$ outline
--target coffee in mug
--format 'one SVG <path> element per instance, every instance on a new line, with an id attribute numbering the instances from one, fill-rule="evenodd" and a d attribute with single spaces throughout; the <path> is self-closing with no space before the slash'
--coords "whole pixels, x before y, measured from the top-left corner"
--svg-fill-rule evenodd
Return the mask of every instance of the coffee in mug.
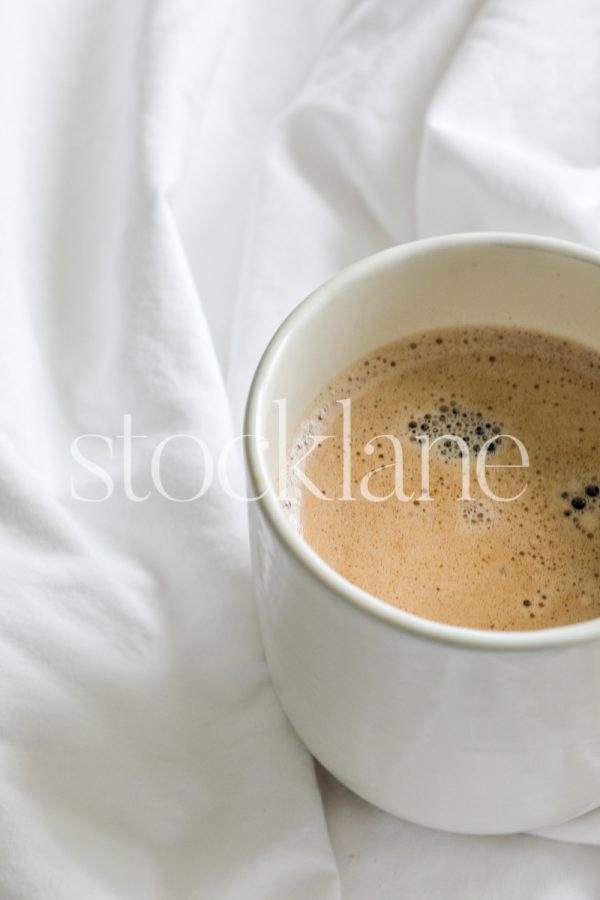
<path id="1" fill-rule="evenodd" d="M 386 602 L 414 614 L 448 624 L 500 631 L 542 629 L 600 617 L 600 403 L 600 354 L 582 344 L 552 334 L 514 327 L 452 327 L 419 333 L 372 351 L 335 377 L 314 400 L 297 429 L 291 446 L 286 508 L 305 540 L 329 565 L 353 583 Z"/>

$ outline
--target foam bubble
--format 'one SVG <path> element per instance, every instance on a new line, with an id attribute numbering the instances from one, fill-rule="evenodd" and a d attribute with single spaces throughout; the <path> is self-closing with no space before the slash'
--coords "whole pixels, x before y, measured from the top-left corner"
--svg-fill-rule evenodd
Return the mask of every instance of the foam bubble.
<path id="1" fill-rule="evenodd" d="M 449 435 L 461 438 L 467 446 L 470 453 L 477 454 L 487 441 L 503 433 L 503 426 L 482 411 L 466 408 L 457 403 L 447 404 L 440 397 L 437 407 L 419 416 L 411 416 L 406 427 L 411 441 L 416 442 L 422 435 L 427 435 L 432 442 Z M 449 437 L 436 445 L 441 456 L 447 459 L 461 458 L 463 454 L 460 444 Z M 487 452 L 495 454 L 503 439 L 499 437 L 488 445 Z"/>

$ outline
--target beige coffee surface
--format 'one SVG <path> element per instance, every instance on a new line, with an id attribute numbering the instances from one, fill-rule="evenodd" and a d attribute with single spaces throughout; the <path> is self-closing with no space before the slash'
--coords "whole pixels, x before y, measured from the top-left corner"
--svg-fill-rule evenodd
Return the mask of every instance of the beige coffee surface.
<path id="1" fill-rule="evenodd" d="M 600 616 L 600 466 L 597 453 L 600 446 L 600 353 L 561 338 L 522 329 L 455 328 L 424 333 L 376 350 L 339 375 L 315 400 L 291 442 L 289 498 L 284 504 L 304 538 L 324 560 L 347 579 L 394 606 L 427 618 L 468 627 L 501 630 L 531 630 L 573 623 Z M 476 476 L 476 459 L 485 441 L 490 441 L 485 470 L 489 491 L 502 498 L 522 496 L 505 503 L 486 495 Z M 429 499 L 422 499 L 422 440 L 425 435 L 438 442 L 429 451 Z M 343 400 L 350 398 L 350 442 L 344 440 Z M 497 434 L 516 436 L 529 453 L 529 468 L 522 468 L 520 451 L 511 439 Z M 470 500 L 461 499 L 463 466 L 468 459 Z M 460 444 L 444 435 L 457 435 L 466 442 L 467 456 L 463 458 Z M 328 437 L 298 463 L 317 436 Z M 302 471 L 316 493 L 298 480 L 297 469 Z M 373 496 L 390 498 L 377 502 L 363 496 L 366 487 Z M 402 488 L 407 501 L 392 493 Z"/>

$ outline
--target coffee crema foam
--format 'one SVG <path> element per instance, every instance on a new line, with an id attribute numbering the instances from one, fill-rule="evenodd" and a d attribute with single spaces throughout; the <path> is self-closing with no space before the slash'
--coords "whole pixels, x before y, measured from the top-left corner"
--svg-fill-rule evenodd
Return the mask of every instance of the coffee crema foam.
<path id="1" fill-rule="evenodd" d="M 600 354 L 580 344 L 551 335 L 516 328 L 468 327 L 425 332 L 375 350 L 338 375 L 317 397 L 295 433 L 290 456 L 287 511 L 303 537 L 324 560 L 348 580 L 394 606 L 429 619 L 466 627 L 499 630 L 532 630 L 579 622 L 600 616 L 600 403 Z M 417 438 L 427 433 L 431 440 L 448 433 L 462 437 L 469 449 L 471 500 L 461 501 L 462 450 L 455 442 L 442 441 L 430 451 L 430 500 L 421 500 L 421 446 Z M 528 485 L 520 498 L 504 504 L 485 495 L 476 478 L 476 454 L 490 440 L 487 464 L 519 466 L 521 459 L 516 445 L 499 434 L 514 435 L 528 450 L 530 467 L 486 469 L 487 482 L 495 494 L 509 498 Z M 388 435 L 399 437 L 403 452 L 404 492 L 415 497 L 406 503 L 395 496 L 377 503 L 360 496 L 360 480 L 371 471 L 370 492 L 383 496 L 394 490 L 394 449 Z M 343 424 L 341 399 L 351 398 L 351 500 L 342 500 Z M 293 474 L 293 467 L 318 435 L 333 435 L 312 451 L 300 468 L 320 491 L 317 498 Z M 369 440 L 375 452 L 364 452 Z"/>

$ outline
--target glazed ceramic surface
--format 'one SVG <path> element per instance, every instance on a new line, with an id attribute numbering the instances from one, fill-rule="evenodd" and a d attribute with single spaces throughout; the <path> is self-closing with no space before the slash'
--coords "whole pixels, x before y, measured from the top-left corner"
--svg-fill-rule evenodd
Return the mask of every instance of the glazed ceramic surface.
<path id="1" fill-rule="evenodd" d="M 251 545 L 259 617 L 268 664 L 283 707 L 302 740 L 318 760 L 352 790 L 383 809 L 417 823 L 453 831 L 486 834 L 529 830 L 561 822 L 600 805 L 600 619 L 544 631 L 497 633 L 435 623 L 396 609 L 354 586 L 330 568 L 297 534 L 276 498 L 278 399 L 286 398 L 290 430 L 321 387 L 355 359 L 381 345 L 423 329 L 459 325 L 517 325 L 562 334 L 600 349 L 600 255 L 575 245 L 526 235 L 482 234 L 436 238 L 394 248 L 357 263 L 327 283 L 297 307 L 277 332 L 261 360 L 249 396 L 245 426 L 247 471 L 251 494 L 265 496 L 249 505 Z"/>

